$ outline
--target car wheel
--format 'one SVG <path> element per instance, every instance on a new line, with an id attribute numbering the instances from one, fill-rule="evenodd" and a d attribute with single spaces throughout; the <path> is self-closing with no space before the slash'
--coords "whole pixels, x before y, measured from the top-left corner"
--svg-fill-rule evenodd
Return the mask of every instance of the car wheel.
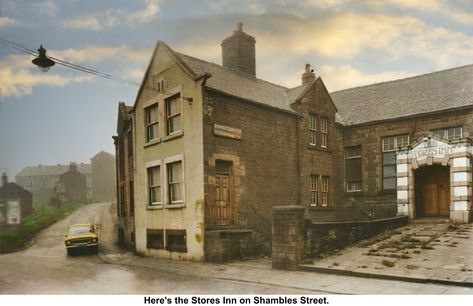
<path id="1" fill-rule="evenodd" d="M 71 249 L 67 249 L 67 254 L 68 256 L 72 256 L 73 254 L 73 250 Z"/>
<path id="2" fill-rule="evenodd" d="M 90 248 L 91 252 L 94 254 L 98 254 L 98 246 L 94 246 Z"/>

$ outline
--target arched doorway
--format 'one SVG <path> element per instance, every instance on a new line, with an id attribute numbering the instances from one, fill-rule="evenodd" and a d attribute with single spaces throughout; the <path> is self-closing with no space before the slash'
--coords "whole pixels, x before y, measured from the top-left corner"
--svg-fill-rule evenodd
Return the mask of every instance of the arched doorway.
<path id="1" fill-rule="evenodd" d="M 415 201 L 416 217 L 449 217 L 450 211 L 450 167 L 448 166 L 433 165 L 419 168 L 415 171 Z"/>

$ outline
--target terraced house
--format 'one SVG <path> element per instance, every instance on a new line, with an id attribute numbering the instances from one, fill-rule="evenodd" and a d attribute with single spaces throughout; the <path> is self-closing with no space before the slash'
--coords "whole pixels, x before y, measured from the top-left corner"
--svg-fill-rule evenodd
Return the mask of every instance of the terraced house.
<path id="1" fill-rule="evenodd" d="M 120 219 L 119 230 L 122 240 L 140 254 L 177 259 L 206 260 L 222 260 L 268 253 L 271 236 L 271 208 L 277 205 L 305 205 L 307 219 L 338 220 L 337 207 L 345 206 L 370 207 L 369 213 L 380 218 L 404 214 L 412 219 L 422 217 L 443 217 L 461 223 L 471 222 L 472 189 L 473 81 L 473 66 L 466 66 L 405 79 L 329 93 L 322 80 L 306 65 L 299 87 L 287 88 L 256 78 L 255 39 L 243 31 L 240 23 L 233 34 L 222 41 L 222 65 L 207 62 L 175 51 L 158 40 L 133 107 L 120 104 L 116 138 L 118 203 Z"/>

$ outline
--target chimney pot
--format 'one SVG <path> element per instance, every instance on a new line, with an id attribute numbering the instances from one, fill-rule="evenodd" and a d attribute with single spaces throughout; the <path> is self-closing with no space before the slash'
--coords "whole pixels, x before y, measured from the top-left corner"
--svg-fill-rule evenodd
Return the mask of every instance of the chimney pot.
<path id="1" fill-rule="evenodd" d="M 308 84 L 316 79 L 316 77 L 313 69 L 311 69 L 311 65 L 308 63 L 306 63 L 305 66 L 305 71 L 302 75 L 302 85 Z"/>
<path id="2" fill-rule="evenodd" d="M 4 173 L 3 171 L 2 176 L 2 187 L 5 187 L 7 185 L 8 181 L 8 177 L 5 171 Z"/>

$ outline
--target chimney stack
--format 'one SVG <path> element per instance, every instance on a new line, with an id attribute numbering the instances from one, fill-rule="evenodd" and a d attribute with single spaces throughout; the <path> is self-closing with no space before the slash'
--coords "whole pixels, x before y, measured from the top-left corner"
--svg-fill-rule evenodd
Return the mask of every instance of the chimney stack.
<path id="1" fill-rule="evenodd" d="M 8 177 L 5 171 L 4 173 L 3 171 L 2 176 L 2 187 L 5 187 L 7 185 L 8 181 Z"/>
<path id="2" fill-rule="evenodd" d="M 222 50 L 222 66 L 231 70 L 244 73 L 256 77 L 255 48 L 255 38 L 243 32 L 243 24 L 239 22 L 236 29 L 231 36 L 223 40 L 221 44 Z"/>
<path id="3" fill-rule="evenodd" d="M 310 64 L 307 63 L 305 66 L 305 71 L 302 75 L 302 85 L 308 84 L 309 83 L 315 80 L 316 78 L 315 74 L 311 68 Z"/>

